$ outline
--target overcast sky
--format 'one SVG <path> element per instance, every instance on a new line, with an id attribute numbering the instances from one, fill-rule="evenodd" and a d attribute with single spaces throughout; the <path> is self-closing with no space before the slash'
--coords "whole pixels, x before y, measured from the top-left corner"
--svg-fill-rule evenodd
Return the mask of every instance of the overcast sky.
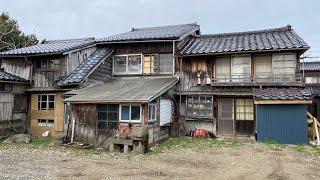
<path id="1" fill-rule="evenodd" d="M 320 57 L 320 0 L 267 0 L 263 2 L 259 0 L 236 0 L 232 1 L 222 0 L 127 0 L 23 0 L 0 0 L 0 11 L 5 11 L 18 21 L 23 31 L 27 33 L 33 33 L 37 35 L 39 39 L 57 39 L 87 37 L 104 37 L 110 35 L 128 31 L 133 27 L 141 27 L 165 25 L 188 23 L 197 22 L 200 26 L 202 34 L 213 33 L 221 33 L 262 29 L 286 26 L 288 24 L 292 25 L 295 30 L 312 48 L 309 53 Z"/>

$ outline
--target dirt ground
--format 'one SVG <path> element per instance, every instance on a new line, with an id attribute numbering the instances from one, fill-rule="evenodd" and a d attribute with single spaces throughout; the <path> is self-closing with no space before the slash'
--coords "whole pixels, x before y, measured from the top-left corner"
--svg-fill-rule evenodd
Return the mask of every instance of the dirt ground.
<path id="1" fill-rule="evenodd" d="M 87 151 L 77 150 L 64 147 L 36 147 L 28 145 L 0 145 L 0 179 L 105 179 L 320 179 L 320 156 L 317 149 L 317 154 L 307 153 L 304 147 L 291 147 L 276 145 L 275 146 L 263 145 L 259 143 L 237 143 L 229 145 L 220 145 L 215 142 L 198 142 L 190 146 L 185 142 L 179 141 L 177 144 L 171 143 L 169 148 L 163 147 L 156 147 L 151 153 L 143 155 L 137 155 L 131 154 L 125 155 L 118 153 Z"/>

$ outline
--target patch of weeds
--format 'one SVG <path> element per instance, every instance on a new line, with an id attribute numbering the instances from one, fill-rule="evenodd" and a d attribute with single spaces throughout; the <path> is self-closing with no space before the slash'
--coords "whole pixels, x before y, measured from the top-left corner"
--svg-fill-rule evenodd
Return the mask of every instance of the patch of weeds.
<path id="1" fill-rule="evenodd" d="M 261 142 L 264 144 L 262 145 L 264 145 L 269 149 L 273 150 L 282 151 L 285 147 L 285 145 L 283 144 L 278 143 L 277 141 L 272 140 L 269 140 Z"/>
<path id="2" fill-rule="evenodd" d="M 38 148 L 39 147 L 46 147 L 53 146 L 55 141 L 55 139 L 51 137 L 48 137 L 44 138 L 37 138 L 31 139 L 31 146 L 34 147 Z"/>
<path id="3" fill-rule="evenodd" d="M 243 140 L 237 139 L 232 139 L 231 143 L 228 145 L 233 148 L 238 148 L 245 145 L 246 144 Z"/>
<path id="4" fill-rule="evenodd" d="M 300 153 L 308 153 L 309 151 L 307 146 L 301 145 L 297 145 L 293 147 L 294 150 Z"/>

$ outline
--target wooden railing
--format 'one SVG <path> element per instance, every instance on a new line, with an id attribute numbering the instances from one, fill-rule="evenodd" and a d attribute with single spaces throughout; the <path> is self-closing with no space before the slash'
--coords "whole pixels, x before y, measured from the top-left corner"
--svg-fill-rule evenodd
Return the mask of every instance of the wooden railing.
<path id="1" fill-rule="evenodd" d="M 257 75 L 245 74 L 231 74 L 233 75 L 227 74 L 221 74 L 219 75 L 215 75 L 217 76 L 212 79 L 212 85 L 231 85 L 238 84 L 242 85 L 259 84 L 282 84 L 284 85 L 289 84 L 293 84 L 297 85 L 298 84 L 302 84 L 302 76 L 299 74 L 289 74 L 281 75 L 261 74 Z"/>

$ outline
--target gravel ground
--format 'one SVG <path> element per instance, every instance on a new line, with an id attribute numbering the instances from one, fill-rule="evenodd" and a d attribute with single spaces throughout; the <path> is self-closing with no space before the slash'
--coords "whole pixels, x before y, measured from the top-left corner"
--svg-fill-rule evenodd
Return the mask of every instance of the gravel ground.
<path id="1" fill-rule="evenodd" d="M 320 179 L 320 159 L 319 154 L 311 154 L 303 152 L 299 152 L 290 147 L 285 147 L 282 149 L 272 148 L 256 143 L 251 143 L 239 146 L 216 146 L 204 148 L 179 146 L 160 150 L 163 151 L 144 155 L 140 155 L 113 153 L 106 152 L 95 154 L 94 151 L 88 153 L 81 151 L 64 147 L 32 147 L 29 145 L 0 145 L 0 179 L 109 179 Z"/>

